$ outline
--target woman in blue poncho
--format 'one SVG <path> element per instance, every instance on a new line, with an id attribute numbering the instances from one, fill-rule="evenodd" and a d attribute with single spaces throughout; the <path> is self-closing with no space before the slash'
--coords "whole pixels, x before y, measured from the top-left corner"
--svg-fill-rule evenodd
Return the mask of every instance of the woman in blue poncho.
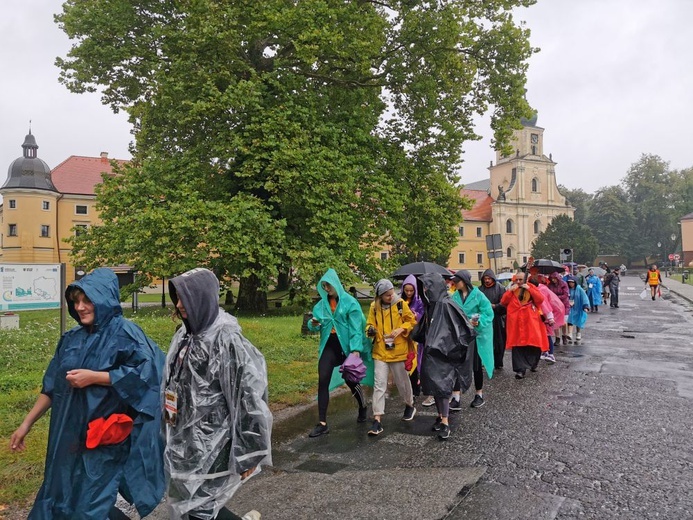
<path id="1" fill-rule="evenodd" d="M 44 479 L 29 518 L 34 519 L 96 520 L 129 518 L 114 506 L 118 492 L 136 507 L 142 518 L 155 509 L 164 494 L 163 445 L 160 434 L 161 409 L 160 386 L 164 355 L 139 327 L 122 316 L 117 276 L 109 269 L 101 268 L 68 286 L 66 296 L 69 312 L 79 325 L 63 335 L 44 375 L 42 389 L 35 405 L 11 437 L 12 450 L 23 451 L 25 437 L 35 422 L 50 408 L 51 413 Z"/>
<path id="2" fill-rule="evenodd" d="M 582 340 L 581 332 L 585 325 L 587 318 L 587 313 L 590 311 L 589 300 L 583 288 L 579 286 L 575 277 L 570 274 L 566 280 L 569 290 L 569 296 L 570 310 L 568 318 L 569 334 L 572 336 L 571 326 L 575 326 L 575 342 Z"/>

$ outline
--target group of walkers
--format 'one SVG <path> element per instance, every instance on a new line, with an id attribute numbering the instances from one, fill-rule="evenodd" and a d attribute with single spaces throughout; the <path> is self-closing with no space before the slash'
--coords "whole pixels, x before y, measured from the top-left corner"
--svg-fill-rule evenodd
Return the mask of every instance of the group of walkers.
<path id="1" fill-rule="evenodd" d="M 267 373 L 264 357 L 243 335 L 236 319 L 219 307 L 219 280 L 208 269 L 195 269 L 169 280 L 169 294 L 182 324 L 173 337 L 167 357 L 137 325 L 122 316 L 117 278 L 111 269 L 100 268 L 68 286 L 66 296 L 69 312 L 78 325 L 62 336 L 45 373 L 42 388 L 36 403 L 10 439 L 10 449 L 23 452 L 28 431 L 45 412 L 51 409 L 44 479 L 28 518 L 41 520 L 122 519 L 130 518 L 116 506 L 118 492 L 144 517 L 153 511 L 168 489 L 169 518 L 190 520 L 241 519 L 223 506 L 244 480 L 258 472 L 260 467 L 272 463 L 270 442 L 272 419 L 267 400 Z M 261 516 L 253 510 L 241 518 L 255 520 Z"/>
<path id="2" fill-rule="evenodd" d="M 507 288 L 500 284 L 491 268 L 483 273 L 480 286 L 476 287 L 468 270 L 459 270 L 446 282 L 442 275 L 433 273 L 406 277 L 398 294 L 393 283 L 385 278 L 374 285 L 374 297 L 366 319 L 357 300 L 343 289 L 336 272 L 330 268 L 317 285 L 320 299 L 316 304 L 307 328 L 320 334 L 318 399 L 319 421 L 309 435 L 314 438 L 329 433 L 327 414 L 330 390 L 346 382 L 358 404 L 357 422 L 367 421 L 367 406 L 361 384 L 373 384 L 372 410 L 373 422 L 367 434 L 375 437 L 384 431 L 382 417 L 385 413 L 385 395 L 390 374 L 405 405 L 401 420 L 410 422 L 416 416 L 415 398 L 422 395 L 427 397 L 420 404 L 436 407 L 438 413 L 432 428 L 442 441 L 450 436 L 449 413 L 461 410 L 461 395 L 474 384 L 475 394 L 469 406 L 477 408 L 485 404 L 483 391 L 484 371 L 490 380 L 496 370 L 503 369 L 505 350 L 511 350 L 512 368 L 517 379 L 524 379 L 528 372 L 536 371 L 541 360 L 555 363 L 554 344 L 579 342 L 588 314 L 601 304 L 601 284 L 592 271 L 584 281 L 590 293 L 585 291 L 576 276 L 553 273 L 547 276 L 530 267 L 529 272 L 515 275 Z M 366 379 L 358 383 L 343 379 L 339 369 L 351 353 L 356 353 L 369 368 Z"/>

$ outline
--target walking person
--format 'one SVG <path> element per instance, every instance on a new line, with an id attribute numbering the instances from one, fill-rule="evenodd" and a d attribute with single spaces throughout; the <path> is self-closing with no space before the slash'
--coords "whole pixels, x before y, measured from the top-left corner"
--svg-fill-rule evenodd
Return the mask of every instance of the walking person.
<path id="1" fill-rule="evenodd" d="M 449 401 L 455 384 L 459 379 L 461 391 L 465 391 L 470 387 L 473 357 L 470 345 L 475 335 L 474 328 L 459 305 L 453 301 L 447 291 L 446 284 L 441 275 L 437 273 L 422 274 L 421 280 L 424 288 L 424 298 L 425 313 L 414 332 L 414 339 L 423 343 L 423 358 L 421 370 L 422 391 L 426 394 L 434 397 L 438 415 L 432 429 L 438 433 L 439 440 L 446 440 L 450 436 L 449 417 Z"/>
<path id="2" fill-rule="evenodd" d="M 656 300 L 657 293 L 659 286 L 662 282 L 661 274 L 656 264 L 652 264 L 649 269 L 647 273 L 647 282 L 650 288 L 652 302 Z"/>
<path id="3" fill-rule="evenodd" d="M 501 302 L 507 309 L 507 343 L 506 348 L 512 352 L 512 364 L 516 379 L 525 379 L 527 370 L 536 371 L 542 351 L 549 351 L 549 346 L 545 327 L 540 317 L 539 310 L 544 298 L 539 290 L 534 286 L 525 282 L 524 275 L 516 274 L 506 292 L 503 296 Z"/>
<path id="4" fill-rule="evenodd" d="M 358 404 L 357 422 L 365 422 L 367 418 L 367 409 L 366 400 L 361 384 L 343 380 L 339 368 L 349 354 L 354 353 L 362 358 L 366 366 L 371 365 L 371 343 L 365 334 L 365 319 L 359 302 L 344 289 L 335 270 L 329 268 L 319 281 L 317 288 L 320 298 L 313 308 L 313 318 L 307 322 L 308 330 L 320 332 L 318 371 L 318 406 L 319 422 L 310 433 L 309 437 L 316 437 L 329 433 L 327 422 L 327 411 L 330 395 L 330 391 L 346 383 Z M 372 379 L 372 368 L 370 368 L 371 375 L 366 378 Z"/>
<path id="5" fill-rule="evenodd" d="M 614 268 L 612 272 L 607 275 L 610 295 L 610 308 L 619 308 L 619 299 L 620 277 L 620 268 Z"/>
<path id="6" fill-rule="evenodd" d="M 403 282 L 401 287 L 400 296 L 408 305 L 410 309 L 414 314 L 417 323 L 422 319 L 424 311 L 423 303 L 418 293 L 418 284 L 415 275 L 409 275 Z M 409 373 L 412 390 L 415 400 L 420 394 L 420 370 L 422 351 L 416 342 L 413 342 L 415 351 L 413 356 L 409 353 L 405 362 L 405 367 Z"/>
<path id="7" fill-rule="evenodd" d="M 482 283 L 479 289 L 487 298 L 491 304 L 494 313 L 493 326 L 493 342 L 494 364 L 494 369 L 502 369 L 505 352 L 506 340 L 506 325 L 505 320 L 506 312 L 506 308 L 500 304 L 501 299 L 506 290 L 502 285 L 498 283 L 494 271 L 488 268 L 482 275 Z"/>
<path id="8" fill-rule="evenodd" d="M 586 279 L 587 288 L 586 292 L 589 300 L 590 308 L 590 312 L 598 312 L 598 308 L 602 301 L 602 283 L 598 276 L 594 275 L 594 271 L 591 267 L 588 271 L 588 275 Z"/>
<path id="9" fill-rule="evenodd" d="M 416 324 L 416 318 L 406 302 L 397 296 L 392 283 L 386 279 L 381 279 L 374 286 L 375 299 L 370 307 L 366 325 L 367 335 L 373 338 L 374 382 L 372 402 L 374 421 L 367 435 L 376 436 L 383 432 L 381 419 L 385 412 L 385 394 L 387 389 L 388 377 L 391 372 L 400 396 L 405 404 L 402 421 L 411 421 L 416 413 L 413 401 L 413 394 L 410 380 L 405 365 L 409 352 L 414 353 L 413 341 L 409 340 L 409 334 Z"/>
<path id="10" fill-rule="evenodd" d="M 452 280 L 455 284 L 456 290 L 452 298 L 462 309 L 467 316 L 476 332 L 476 338 L 470 346 L 473 350 L 473 374 L 475 389 L 475 395 L 469 407 L 478 408 L 485 404 L 483 393 L 483 369 L 485 368 L 489 379 L 493 378 L 494 362 L 493 339 L 493 327 L 494 313 L 491 303 L 481 291 L 472 284 L 471 275 L 468 270 L 460 269 L 452 276 Z M 461 409 L 460 402 L 460 386 L 458 381 L 454 387 L 449 410 Z"/>
<path id="11" fill-rule="evenodd" d="M 543 321 L 547 331 L 547 338 L 549 345 L 549 350 L 543 352 L 539 358 L 551 364 L 555 363 L 554 346 L 554 332 L 565 324 L 565 318 L 564 314 L 565 310 L 564 306 L 560 299 L 548 287 L 548 277 L 542 274 L 538 274 L 532 277 L 530 283 L 535 284 L 544 298 L 542 306 Z"/>
<path id="12" fill-rule="evenodd" d="M 160 425 L 162 411 L 160 393 L 164 354 L 139 326 L 123 317 L 117 277 L 110 269 L 100 268 L 68 286 L 65 296 L 69 313 L 78 325 L 63 335 L 44 375 L 41 391 L 34 406 L 17 430 L 11 435 L 10 446 L 13 451 L 24 451 L 26 437 L 33 425 L 46 411 L 51 410 L 44 479 L 28 518 L 37 520 L 106 519 L 128 519 L 115 505 L 118 493 L 135 505 L 140 516 L 144 517 L 153 511 L 163 497 L 165 486 Z"/>
<path id="13" fill-rule="evenodd" d="M 164 461 L 169 484 L 168 498 L 169 518 L 176 520 L 257 520 L 261 516 L 256 510 L 239 517 L 224 506 L 244 481 L 259 472 L 262 465 L 271 465 L 271 443 L 272 415 L 269 409 L 267 371 L 264 357 L 244 336 L 236 318 L 219 307 L 219 281 L 211 271 L 199 267 L 169 280 L 169 295 L 183 324 L 174 335 L 168 352 L 164 377 L 165 391 L 165 429 L 166 445 Z"/>
<path id="14" fill-rule="evenodd" d="M 569 276 L 567 282 L 569 289 L 569 294 L 571 310 L 568 319 L 569 334 L 572 334 L 572 327 L 575 327 L 575 335 L 574 342 L 576 343 L 582 340 L 581 332 L 586 322 L 589 309 L 589 301 L 585 292 L 573 276 Z"/>
<path id="15" fill-rule="evenodd" d="M 549 281 L 548 286 L 551 291 L 556 294 L 564 305 L 564 325 L 556 330 L 555 341 L 555 345 L 560 345 L 562 339 L 565 346 L 571 341 L 569 336 L 567 323 L 570 310 L 569 297 L 569 290 L 567 284 L 558 273 L 551 273 L 548 277 Z"/>

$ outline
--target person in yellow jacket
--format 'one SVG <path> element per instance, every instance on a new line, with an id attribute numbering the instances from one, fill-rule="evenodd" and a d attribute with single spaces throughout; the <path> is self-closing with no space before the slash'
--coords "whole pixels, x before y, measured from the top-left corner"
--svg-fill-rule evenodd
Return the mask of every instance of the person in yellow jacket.
<path id="1" fill-rule="evenodd" d="M 376 436 L 383 432 L 381 418 L 385 411 L 385 395 L 389 374 L 391 371 L 400 395 L 406 405 L 402 420 L 411 421 L 417 412 L 414 406 L 411 382 L 405 364 L 409 352 L 414 350 L 414 344 L 408 337 L 416 322 L 416 318 L 406 302 L 396 295 L 392 282 L 386 279 L 381 279 L 374 286 L 375 297 L 369 311 L 366 327 L 366 334 L 373 339 L 373 349 L 372 353 L 375 375 L 372 402 L 374 421 L 368 435 Z"/>
<path id="2" fill-rule="evenodd" d="M 658 286 L 662 283 L 661 274 L 657 268 L 656 264 L 652 264 L 650 268 L 647 273 L 647 282 L 650 288 L 652 301 L 654 301 L 656 297 Z"/>

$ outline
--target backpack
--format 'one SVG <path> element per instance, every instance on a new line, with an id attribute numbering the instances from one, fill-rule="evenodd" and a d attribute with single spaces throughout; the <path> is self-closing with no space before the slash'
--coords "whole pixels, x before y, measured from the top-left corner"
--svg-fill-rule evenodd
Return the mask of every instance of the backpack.
<path id="1" fill-rule="evenodd" d="M 613 279 L 614 275 L 612 273 L 608 273 L 604 278 L 604 283 L 605 285 L 609 285 Z"/>

